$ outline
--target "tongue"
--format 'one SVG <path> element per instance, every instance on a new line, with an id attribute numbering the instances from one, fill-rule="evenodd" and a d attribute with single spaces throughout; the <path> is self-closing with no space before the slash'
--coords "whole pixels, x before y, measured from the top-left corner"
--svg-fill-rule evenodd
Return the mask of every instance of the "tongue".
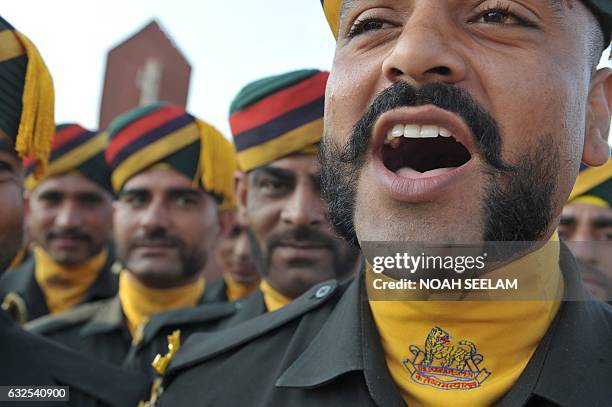
<path id="1" fill-rule="evenodd" d="M 457 167 L 439 168 L 427 171 L 422 173 L 408 167 L 403 167 L 396 171 L 397 175 L 404 178 L 414 179 L 423 178 L 434 177 L 445 173 L 453 170 Z"/>

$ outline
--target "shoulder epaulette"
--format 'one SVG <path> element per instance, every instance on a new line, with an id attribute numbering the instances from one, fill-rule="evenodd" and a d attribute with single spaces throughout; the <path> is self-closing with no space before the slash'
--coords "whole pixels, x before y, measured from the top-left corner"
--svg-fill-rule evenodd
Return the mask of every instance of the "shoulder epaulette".
<path id="1" fill-rule="evenodd" d="M 62 313 L 54 315 L 46 315 L 29 322 L 24 325 L 24 328 L 29 331 L 39 334 L 45 335 L 72 326 L 78 325 L 86 322 L 90 320 L 100 308 L 107 304 L 111 299 L 107 299 L 90 303 L 86 303 Z"/>
<path id="2" fill-rule="evenodd" d="M 237 308 L 235 303 L 213 303 L 203 304 L 193 307 L 189 307 L 168 311 L 154 315 L 150 319 L 143 332 L 144 338 L 143 342 L 147 342 L 153 338 L 161 329 L 171 327 L 184 328 L 193 325 L 209 323 L 227 318 L 233 315 Z"/>

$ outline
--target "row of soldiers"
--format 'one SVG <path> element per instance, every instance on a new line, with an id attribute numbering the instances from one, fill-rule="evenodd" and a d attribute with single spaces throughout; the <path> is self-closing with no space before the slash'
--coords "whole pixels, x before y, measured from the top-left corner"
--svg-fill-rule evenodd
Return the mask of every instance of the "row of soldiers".
<path id="1" fill-rule="evenodd" d="M 232 104 L 231 124 L 237 150 L 214 128 L 176 105 L 157 103 L 135 109 L 117 118 L 105 131 L 91 132 L 76 124 L 58 126 L 54 135 L 48 166 L 44 176 L 35 177 L 33 160 L 25 160 L 26 215 L 27 233 L 32 243 L 31 256 L 0 280 L 4 308 L 29 330 L 110 363 L 136 367 L 155 376 L 151 362 L 166 346 L 166 336 L 179 329 L 184 340 L 193 331 L 210 331 L 281 308 L 319 282 L 351 276 L 360 264 L 358 251 L 332 233 L 319 192 L 317 145 L 321 137 L 324 93 L 328 72 L 302 70 L 260 80 L 244 87 Z M 202 273 L 213 262 L 219 240 L 219 263 L 232 262 L 222 279 L 209 283 Z M 257 242 L 254 247 L 260 274 L 254 269 L 248 238 Z M 241 215 L 235 219 L 234 176 Z M 245 302 L 234 302 L 252 293 Z"/>
<path id="2" fill-rule="evenodd" d="M 232 102 L 230 120 L 235 146 L 213 127 L 177 106 L 161 102 L 138 108 L 117 118 L 106 130 L 90 131 L 77 124 L 56 125 L 43 174 L 40 157 L 30 154 L 23 158 L 26 230 L 25 243 L 0 281 L 2 309 L 28 330 L 106 363 L 145 373 L 151 382 L 162 372 L 151 361 L 167 350 L 169 334 L 179 332 L 183 342 L 189 334 L 228 327 L 284 306 L 316 284 L 331 279 L 348 279 L 362 263 L 358 250 L 333 234 L 319 190 L 318 145 L 323 132 L 324 91 L 329 73 L 316 70 L 301 70 L 259 80 L 246 86 Z M 223 277 L 211 283 L 205 280 L 204 270 L 212 265 L 224 269 Z M 14 58 L 3 62 L 4 67 L 19 69 Z M 12 31 L 14 41 L 21 40 L 9 24 L 4 21 L 6 31 Z M 133 386 L 135 394 L 143 386 Z"/>
<path id="3" fill-rule="evenodd" d="M 445 211 L 404 219 L 393 202 L 430 203 L 440 199 L 434 187 L 420 184 L 429 193 L 403 186 L 422 164 L 397 156 L 411 141 L 394 142 L 397 121 L 415 121 L 409 114 L 393 120 L 393 109 L 432 104 L 454 112 L 465 120 L 474 135 L 487 119 L 453 106 L 447 98 L 473 103 L 465 94 L 428 85 L 458 81 L 459 70 L 447 53 L 421 54 L 409 65 L 402 50 L 393 49 L 382 68 L 390 87 L 365 102 L 357 97 L 365 89 L 343 70 L 366 49 L 384 43 L 388 21 L 380 17 L 346 31 L 342 13 L 359 13 L 358 8 L 342 8 L 341 1 L 324 1 L 322 6 L 338 42 L 334 79 L 327 71 L 301 70 L 262 79 L 243 87 L 230 107 L 231 144 L 215 128 L 177 106 L 162 102 L 138 108 L 115 119 L 108 129 L 94 132 L 75 124 L 54 126 L 52 81 L 33 44 L 6 22 L 0 19 L 0 62 L 6 106 L 1 128 L 8 184 L 7 208 L 22 186 L 18 154 L 23 156 L 28 251 L 13 259 L 13 267 L 0 280 L 2 298 L 5 368 L 0 368 L 0 385 L 69 384 L 73 405 L 235 405 L 490 405 L 568 405 L 605 403 L 612 396 L 602 377 L 612 369 L 610 308 L 600 302 L 566 302 L 562 299 L 588 297 L 573 257 L 562 244 L 553 257 L 535 246 L 525 258 L 506 267 L 542 270 L 543 289 L 554 293 L 552 299 L 505 304 L 494 301 L 375 301 L 366 288 L 367 267 L 357 244 L 374 240 L 436 240 L 453 235 L 434 223 Z M 564 240 L 606 239 L 610 216 L 612 161 L 599 139 L 611 117 L 599 109 L 601 129 L 588 128 L 582 160 L 597 168 L 584 168 L 570 196 L 558 230 Z M 482 234 L 486 240 L 556 241 L 556 216 L 548 215 L 556 185 L 537 201 L 538 190 L 513 190 L 512 213 L 503 211 L 503 190 L 486 197 L 500 202 L 489 210 Z M 611 10 L 597 0 L 563 10 L 569 18 L 590 17 L 609 43 Z M 4 268 L 20 246 L 21 205 L 13 201 L 14 210 L 2 219 Z M 584 268 L 604 276 L 609 265 L 604 253 L 577 244 L 573 247 Z M 453 130 L 474 156 L 480 156 L 453 120 L 436 113 L 421 112 L 424 126 L 440 122 Z M 225 273 L 219 281 L 208 282 L 203 275 L 216 256 Z M 526 201 L 541 229 L 514 215 L 522 209 L 520 199 Z M 357 124 L 348 120 L 354 103 L 372 104 Z M 479 140 L 484 160 L 496 169 L 490 140 Z M 559 370 L 581 372 L 579 390 Z M 467 222 L 456 237 L 469 240 L 472 224 Z M 434 11 L 424 2 L 414 2 L 423 17 Z M 351 133 L 349 142 L 331 132 L 343 127 Z M 406 77 L 424 86 L 411 93 Z M 601 89 L 591 97 L 601 105 L 606 97 Z M 359 136 L 372 133 L 374 150 Z M 500 175 L 512 167 L 498 160 Z M 411 235 L 411 229 L 420 222 L 428 226 Z M 427 157 L 432 146 L 422 144 L 422 156 Z M 8 315 L 35 335 L 23 332 Z M 351 40 L 364 47 L 355 53 Z M 524 166 L 535 173 L 546 168 Z"/>

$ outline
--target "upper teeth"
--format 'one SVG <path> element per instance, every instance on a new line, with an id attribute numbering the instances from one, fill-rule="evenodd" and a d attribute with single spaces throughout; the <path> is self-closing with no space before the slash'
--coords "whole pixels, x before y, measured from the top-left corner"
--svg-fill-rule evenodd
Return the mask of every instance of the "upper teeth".
<path id="1" fill-rule="evenodd" d="M 452 133 L 448 130 L 442 127 L 433 125 L 421 125 L 409 124 L 405 125 L 401 124 L 397 124 L 388 130 L 386 137 L 389 141 L 395 138 L 401 137 L 412 138 L 434 138 L 439 136 L 444 137 L 452 137 Z"/>

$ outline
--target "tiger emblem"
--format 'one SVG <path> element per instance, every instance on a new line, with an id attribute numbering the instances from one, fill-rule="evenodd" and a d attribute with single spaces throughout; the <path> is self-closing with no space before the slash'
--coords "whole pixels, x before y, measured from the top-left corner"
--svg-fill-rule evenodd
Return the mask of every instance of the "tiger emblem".
<path id="1" fill-rule="evenodd" d="M 440 362 L 435 364 L 444 367 L 451 367 L 459 369 L 466 369 L 469 360 L 477 356 L 476 346 L 471 341 L 463 340 L 453 341 L 449 333 L 438 327 L 434 327 L 430 332 L 425 342 L 425 358 L 423 363 L 427 365 L 433 365 L 435 360 Z"/>
<path id="2" fill-rule="evenodd" d="M 425 341 L 423 350 L 415 345 L 409 345 L 411 355 L 401 362 L 409 373 L 412 380 L 416 383 L 444 390 L 467 390 L 480 387 L 491 374 L 488 370 L 479 366 L 484 359 L 483 355 L 479 354 L 474 343 L 467 340 L 456 340 L 447 332 L 439 327 L 433 327 L 429 333 Z"/>

